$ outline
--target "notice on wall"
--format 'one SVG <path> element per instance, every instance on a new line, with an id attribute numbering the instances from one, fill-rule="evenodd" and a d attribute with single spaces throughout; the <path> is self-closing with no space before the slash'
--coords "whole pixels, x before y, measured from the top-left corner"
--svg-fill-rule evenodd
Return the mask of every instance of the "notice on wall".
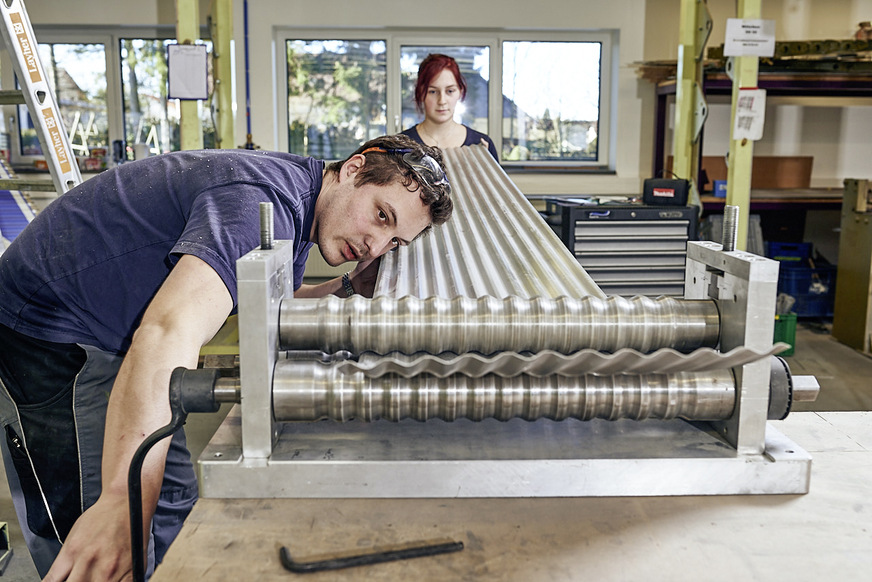
<path id="1" fill-rule="evenodd" d="M 168 97 L 172 99 L 195 100 L 204 100 L 208 98 L 207 68 L 207 45 L 172 44 L 167 46 L 168 52 Z"/>
<path id="2" fill-rule="evenodd" d="M 732 140 L 739 140 L 745 139 L 752 140 L 758 140 L 762 138 L 765 116 L 766 90 L 754 88 L 740 88 L 736 105 Z"/>
<path id="3" fill-rule="evenodd" d="M 775 50 L 775 21 L 758 19 L 738 19 L 732 18 L 727 20 L 724 50 L 724 56 L 744 56 L 773 57 Z"/>

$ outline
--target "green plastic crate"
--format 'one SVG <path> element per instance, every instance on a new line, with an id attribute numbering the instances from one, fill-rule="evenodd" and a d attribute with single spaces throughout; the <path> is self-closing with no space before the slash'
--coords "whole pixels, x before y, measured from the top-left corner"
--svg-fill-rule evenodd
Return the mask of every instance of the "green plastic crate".
<path id="1" fill-rule="evenodd" d="M 797 313 L 789 313 L 787 314 L 775 314 L 774 343 L 782 342 L 790 344 L 791 347 L 787 350 L 776 355 L 783 356 L 790 356 L 794 355 L 796 336 Z"/>

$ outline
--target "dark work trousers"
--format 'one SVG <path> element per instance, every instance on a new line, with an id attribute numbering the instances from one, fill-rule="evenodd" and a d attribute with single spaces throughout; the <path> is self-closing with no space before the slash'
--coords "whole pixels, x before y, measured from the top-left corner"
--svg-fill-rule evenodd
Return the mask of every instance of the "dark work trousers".
<path id="1" fill-rule="evenodd" d="M 24 336 L 0 324 L 0 413 L 4 434 L 0 436 L 3 461 L 18 519 L 39 576 L 45 576 L 78 516 L 97 501 L 101 491 L 101 466 L 104 430 L 108 399 L 123 357 L 90 346 L 45 342 Z M 186 445 L 184 431 L 180 429 L 173 437 L 167 457 L 163 483 L 149 538 L 148 572 L 150 576 L 181 528 L 198 495 L 197 481 Z"/>

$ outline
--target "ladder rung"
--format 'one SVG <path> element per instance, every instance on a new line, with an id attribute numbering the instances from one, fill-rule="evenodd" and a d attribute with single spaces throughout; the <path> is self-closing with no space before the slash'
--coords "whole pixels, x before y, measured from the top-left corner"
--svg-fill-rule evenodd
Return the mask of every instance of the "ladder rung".
<path id="1" fill-rule="evenodd" d="M 57 190 L 52 180 L 36 180 L 14 179 L 0 179 L 0 190 L 14 190 L 29 191 L 52 192 L 56 192 Z"/>
<path id="2" fill-rule="evenodd" d="M 0 105 L 19 104 L 25 104 L 26 100 L 23 92 L 19 90 L 0 90 Z"/>

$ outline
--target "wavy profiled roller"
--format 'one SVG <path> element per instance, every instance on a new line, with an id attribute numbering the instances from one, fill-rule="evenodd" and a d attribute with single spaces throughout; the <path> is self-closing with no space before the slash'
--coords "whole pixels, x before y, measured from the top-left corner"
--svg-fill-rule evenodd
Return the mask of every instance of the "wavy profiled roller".
<path id="1" fill-rule="evenodd" d="M 561 420 L 571 418 L 583 420 L 600 419 L 660 419 L 717 420 L 729 417 L 735 406 L 735 381 L 729 369 L 698 373 L 597 375 L 537 377 L 525 374 L 508 378 L 492 374 L 474 378 L 461 374 L 439 377 L 423 374 L 408 378 L 394 373 L 371 379 L 362 373 L 343 373 L 339 364 L 285 360 L 277 363 L 273 385 L 273 409 L 276 421 L 310 421 L 326 419 L 345 421 L 356 419 L 370 421 L 381 419 L 399 421 L 405 419 L 480 420 L 491 418 L 505 421 L 513 418 Z"/>
<path id="2" fill-rule="evenodd" d="M 502 351 L 522 352 L 551 350 L 560 353 L 571 353 L 586 349 L 608 352 L 630 349 L 648 353 L 663 348 L 685 351 L 717 345 L 719 328 L 718 310 L 714 302 L 637 296 L 633 298 L 611 297 L 604 299 L 596 297 L 521 298 L 512 296 L 501 299 L 488 296 L 473 298 L 460 296 L 449 299 L 438 297 L 420 298 L 408 296 L 397 299 L 381 296 L 370 299 L 358 296 L 345 299 L 329 296 L 318 299 L 291 299 L 282 302 L 279 329 L 281 348 L 288 350 L 319 350 L 329 353 L 340 351 L 387 353 L 393 352 L 412 353 L 475 352 L 490 354 Z"/>

